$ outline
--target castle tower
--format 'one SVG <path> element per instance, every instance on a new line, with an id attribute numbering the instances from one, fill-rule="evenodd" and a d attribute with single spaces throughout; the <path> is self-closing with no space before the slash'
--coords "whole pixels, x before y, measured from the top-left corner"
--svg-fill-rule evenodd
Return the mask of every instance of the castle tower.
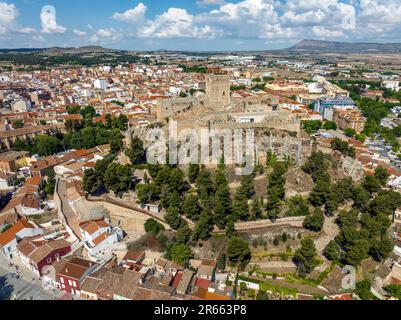
<path id="1" fill-rule="evenodd" d="M 230 105 L 230 79 L 229 75 L 225 75 L 207 74 L 206 77 L 206 98 L 205 102 L 207 107 L 217 108 L 221 108 Z"/>

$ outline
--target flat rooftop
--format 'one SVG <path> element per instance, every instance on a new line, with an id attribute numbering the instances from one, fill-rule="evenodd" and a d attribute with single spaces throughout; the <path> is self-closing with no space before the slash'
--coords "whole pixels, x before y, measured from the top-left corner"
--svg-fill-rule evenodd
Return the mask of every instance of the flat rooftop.
<path id="1" fill-rule="evenodd" d="M 8 152 L 0 153 L 0 161 L 7 161 L 7 162 L 19 159 L 20 158 L 29 155 L 29 152 L 25 151 L 6 151 Z"/>

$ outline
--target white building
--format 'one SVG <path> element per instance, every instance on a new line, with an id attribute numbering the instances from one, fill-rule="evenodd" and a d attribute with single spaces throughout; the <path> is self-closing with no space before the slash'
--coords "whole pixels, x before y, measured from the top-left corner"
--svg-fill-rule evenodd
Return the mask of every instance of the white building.
<path id="1" fill-rule="evenodd" d="M 16 99 L 12 102 L 11 107 L 12 111 L 17 113 L 30 112 L 32 109 L 31 102 L 28 100 L 23 98 L 19 98 L 17 99 Z"/>
<path id="2" fill-rule="evenodd" d="M 14 225 L 6 231 L 0 234 L 0 247 L 8 258 L 12 258 L 16 251 L 18 243 L 25 237 L 33 237 L 38 235 L 43 234 L 43 230 L 39 228 L 31 222 L 26 221 L 28 220 L 21 219 Z"/>
<path id="3" fill-rule="evenodd" d="M 107 90 L 109 86 L 108 82 L 106 80 L 100 79 L 96 79 L 94 82 L 94 87 L 97 89 L 103 90 Z"/>
<path id="4" fill-rule="evenodd" d="M 394 91 L 398 92 L 400 89 L 399 85 L 399 81 L 391 80 L 386 80 L 382 82 L 382 87 Z"/>
<path id="5" fill-rule="evenodd" d="M 109 224 L 102 220 L 95 221 L 90 221 L 81 225 L 80 229 L 82 234 L 85 241 L 85 247 L 88 251 L 91 256 L 96 256 L 105 251 L 109 247 L 114 244 L 122 240 L 123 236 L 122 231 L 117 228 L 112 228 Z"/>

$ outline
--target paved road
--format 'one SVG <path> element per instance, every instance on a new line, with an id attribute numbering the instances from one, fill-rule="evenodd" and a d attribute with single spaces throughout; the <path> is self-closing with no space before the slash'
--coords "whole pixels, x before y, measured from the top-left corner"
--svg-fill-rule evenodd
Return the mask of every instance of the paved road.
<path id="1" fill-rule="evenodd" d="M 10 299 L 12 297 L 16 300 L 71 300 L 71 295 L 56 289 L 43 289 L 42 282 L 32 271 L 27 268 L 20 262 L 18 257 L 13 258 L 12 262 L 14 266 L 10 266 L 10 261 L 0 252 L 0 300 Z M 15 266 L 18 265 L 18 273 Z"/>
<path id="2" fill-rule="evenodd" d="M 21 277 L 17 278 L 16 273 L 8 272 L 10 271 L 0 266 L 0 277 L 4 277 L 5 281 L 6 289 L 9 285 L 11 290 L 4 291 L 0 289 L 0 300 L 11 299 L 12 296 L 14 300 L 54 300 L 57 298 L 53 295 L 43 290 L 40 285 L 40 281 L 34 281 L 30 282 Z"/>

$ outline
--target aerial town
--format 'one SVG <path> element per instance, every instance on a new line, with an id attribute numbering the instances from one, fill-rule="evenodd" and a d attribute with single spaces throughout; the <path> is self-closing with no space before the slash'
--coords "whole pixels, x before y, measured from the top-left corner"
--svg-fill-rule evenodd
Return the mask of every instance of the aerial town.
<path id="1" fill-rule="evenodd" d="M 58 49 L 30 54 L 16 52 L 0 56 L 0 298 L 8 300 L 388 300 L 401 299 L 401 121 L 400 60 L 378 63 L 368 55 L 345 57 L 251 53 L 120 52 L 93 47 L 74 54 Z M 167 134 L 173 121 L 179 133 L 189 129 L 210 131 L 222 129 L 253 131 L 255 145 L 252 151 L 252 171 L 246 175 L 235 174 L 242 164 L 226 163 L 222 152 L 218 162 L 198 163 L 147 162 L 147 153 L 151 143 L 147 137 L 154 128 Z"/>

